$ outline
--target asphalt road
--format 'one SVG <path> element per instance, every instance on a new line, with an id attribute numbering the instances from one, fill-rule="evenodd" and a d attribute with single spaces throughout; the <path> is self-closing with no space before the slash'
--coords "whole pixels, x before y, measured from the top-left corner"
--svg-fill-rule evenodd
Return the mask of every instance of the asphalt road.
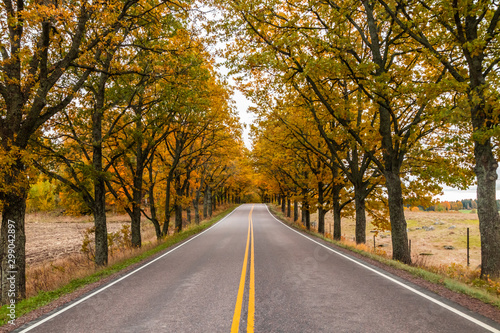
<path id="1" fill-rule="evenodd" d="M 500 332 L 500 325 L 482 317 L 378 269 L 336 252 L 320 242 L 315 241 L 275 220 L 263 204 L 247 204 L 240 207 L 218 224 L 138 270 L 43 317 L 18 329 L 23 332 L 235 332 L 358 332 L 468 332 Z"/>

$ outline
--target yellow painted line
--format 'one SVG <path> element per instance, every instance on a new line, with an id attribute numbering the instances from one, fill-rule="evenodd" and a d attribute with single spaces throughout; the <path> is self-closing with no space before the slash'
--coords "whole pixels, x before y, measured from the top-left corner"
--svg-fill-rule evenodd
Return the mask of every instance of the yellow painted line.
<path id="1" fill-rule="evenodd" d="M 237 297 L 233 319 L 231 329 L 231 333 L 239 333 L 239 324 L 241 315 L 243 299 L 245 283 L 248 260 L 248 255 L 250 238 L 251 214 L 253 209 L 252 205 L 249 216 L 249 222 L 248 229 L 247 240 L 243 265 L 242 270 L 239 287 Z"/>
<path id="2" fill-rule="evenodd" d="M 254 325 L 255 303 L 255 275 L 254 252 L 254 239 L 253 224 L 253 220 L 251 216 L 253 208 L 253 205 L 249 216 L 251 228 L 251 243 L 250 270 L 249 293 L 249 303 L 248 307 L 247 328 L 247 333 L 254 333 Z"/>

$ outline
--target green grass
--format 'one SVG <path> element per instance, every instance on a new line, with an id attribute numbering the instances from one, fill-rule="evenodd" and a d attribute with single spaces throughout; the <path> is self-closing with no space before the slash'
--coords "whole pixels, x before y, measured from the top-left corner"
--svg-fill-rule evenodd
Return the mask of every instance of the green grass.
<path id="1" fill-rule="evenodd" d="M 408 219 L 410 220 L 406 220 L 407 224 L 408 229 L 409 228 L 413 228 L 418 227 L 422 224 L 419 221 L 415 220 Z"/>
<path id="2" fill-rule="evenodd" d="M 500 309 L 500 298 L 492 295 L 485 290 L 470 286 L 466 284 L 443 275 L 431 272 L 420 267 L 407 265 L 400 262 L 383 257 L 370 252 L 360 250 L 340 242 L 333 240 L 315 232 L 305 230 L 306 233 L 331 243 L 337 246 L 359 254 L 382 263 L 388 266 L 398 269 L 406 271 L 415 276 L 436 284 L 441 285 L 452 291 L 464 294 L 477 299 L 485 303 L 490 304 Z M 296 228 L 302 230 L 297 224 L 291 224 L 284 216 L 281 212 L 276 210 L 272 205 L 269 205 L 270 210 L 283 222 Z"/>
<path id="3" fill-rule="evenodd" d="M 450 220 L 449 223 L 452 224 L 458 224 L 475 225 L 479 225 L 479 220 L 477 219 L 457 219 L 455 220 Z"/>
<path id="4" fill-rule="evenodd" d="M 469 244 L 470 248 L 476 247 L 479 248 L 481 247 L 480 235 L 470 235 L 469 238 Z M 458 237 L 458 240 L 456 240 L 457 245 L 458 245 L 461 247 L 466 248 L 467 244 L 467 237 L 466 235 L 462 235 Z"/>
<path id="5" fill-rule="evenodd" d="M 86 277 L 73 280 L 68 284 L 56 290 L 45 292 L 39 292 L 36 296 L 20 301 L 16 304 L 16 318 L 26 314 L 48 304 L 66 294 L 73 292 L 78 289 L 107 277 L 166 249 L 188 238 L 205 230 L 219 221 L 236 207 L 232 206 L 205 222 L 187 229 L 181 232 L 168 237 L 161 243 L 158 246 L 136 256 L 125 260 L 108 267 L 103 268 Z M 7 324 L 10 318 L 6 315 L 10 312 L 6 304 L 0 308 L 0 326 Z"/>

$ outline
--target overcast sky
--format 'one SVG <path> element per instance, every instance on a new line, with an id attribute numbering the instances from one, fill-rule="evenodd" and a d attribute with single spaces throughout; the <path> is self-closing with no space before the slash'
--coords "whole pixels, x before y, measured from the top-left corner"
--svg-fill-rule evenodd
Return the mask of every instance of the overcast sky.
<path id="1" fill-rule="evenodd" d="M 448 187 L 444 187 L 443 190 L 443 195 L 437 197 L 442 201 L 454 201 L 466 199 L 476 199 L 477 196 L 476 191 L 476 186 L 474 186 L 466 190 L 459 190 Z M 499 193 L 497 190 L 497 198 L 499 198 Z"/>
<path id="2" fill-rule="evenodd" d="M 454 189 L 449 187 L 444 187 L 443 191 L 443 195 L 437 197 L 442 201 L 454 201 L 466 199 L 477 199 L 477 193 L 476 195 L 477 187 L 478 186 L 473 186 L 468 189 L 463 191 Z M 500 185 L 497 180 L 497 184 L 496 187 L 497 189 L 496 194 L 496 198 L 500 200 Z"/>
<path id="3" fill-rule="evenodd" d="M 250 131 L 249 125 L 254 121 L 255 117 L 252 113 L 248 112 L 248 108 L 253 104 L 238 90 L 235 88 L 233 98 L 235 101 L 238 112 L 240 118 L 240 122 L 245 126 L 244 128 L 243 137 L 245 144 L 248 149 L 251 149 L 251 142 L 249 136 L 249 129 Z"/>
<path id="4" fill-rule="evenodd" d="M 218 65 L 216 69 L 219 74 L 227 78 L 230 85 L 234 88 L 232 97 L 235 102 L 236 107 L 239 115 L 241 124 L 244 125 L 243 138 L 245 144 L 248 149 L 252 148 L 251 142 L 249 136 L 249 125 L 254 121 L 255 117 L 252 113 L 248 112 L 248 108 L 253 105 L 243 94 L 242 92 L 235 88 L 235 83 L 233 79 L 228 75 L 229 71 L 223 64 L 225 60 L 222 58 L 216 56 L 215 59 Z M 224 44 L 220 43 L 216 45 L 216 49 L 222 49 L 224 46 Z"/>

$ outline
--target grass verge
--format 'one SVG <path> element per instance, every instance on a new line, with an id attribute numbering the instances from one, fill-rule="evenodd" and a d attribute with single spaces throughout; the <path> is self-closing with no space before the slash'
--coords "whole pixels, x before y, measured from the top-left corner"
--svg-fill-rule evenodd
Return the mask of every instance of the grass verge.
<path id="1" fill-rule="evenodd" d="M 107 267 L 101 268 L 97 270 L 85 277 L 72 280 L 71 282 L 53 291 L 40 291 L 37 295 L 24 300 L 19 301 L 16 305 L 15 312 L 17 318 L 50 303 L 64 295 L 71 293 L 82 287 L 99 281 L 132 265 L 140 262 L 186 239 L 207 229 L 219 221 L 237 207 L 237 205 L 233 205 L 212 218 L 198 225 L 194 225 L 187 228 L 181 232 L 167 237 L 156 246 L 137 255 L 120 261 Z M 10 319 L 8 316 L 10 310 L 5 305 L 0 308 L 0 327 L 8 323 Z"/>
<path id="2" fill-rule="evenodd" d="M 273 205 L 269 205 L 271 212 L 283 222 L 290 226 L 305 232 L 313 236 L 335 245 L 386 265 L 409 273 L 416 277 L 418 277 L 435 284 L 441 285 L 452 291 L 466 295 L 477 299 L 483 302 L 494 306 L 500 310 L 500 299 L 497 295 L 493 295 L 497 291 L 489 292 L 487 284 L 483 290 L 483 288 L 472 286 L 445 275 L 430 271 L 422 267 L 407 265 L 395 260 L 390 259 L 378 254 L 357 248 L 355 244 L 347 244 L 341 241 L 336 241 L 326 237 L 316 232 L 307 230 L 300 224 L 290 221 L 282 212 L 277 209 Z M 363 247 L 368 248 L 364 243 Z"/>

